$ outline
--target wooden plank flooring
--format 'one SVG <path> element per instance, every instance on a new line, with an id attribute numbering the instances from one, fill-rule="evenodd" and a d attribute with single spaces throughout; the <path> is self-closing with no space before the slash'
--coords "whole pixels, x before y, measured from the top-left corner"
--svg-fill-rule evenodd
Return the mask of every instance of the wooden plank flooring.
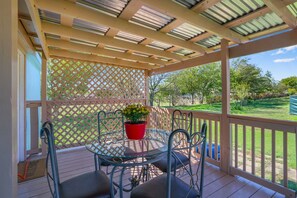
<path id="1" fill-rule="evenodd" d="M 216 167 L 207 163 L 205 166 L 204 193 L 204 197 L 217 197 L 221 198 L 228 197 L 236 198 L 238 197 L 242 198 L 246 197 L 261 198 L 272 197 L 277 198 L 284 197 L 284 196 L 260 185 L 245 179 L 241 177 L 237 177 L 230 176 L 222 172 Z M 93 171 L 94 167 L 93 155 L 89 152 L 84 149 L 79 149 L 70 151 L 58 153 L 59 169 L 61 182 L 75 176 L 88 172 Z M 35 197 L 46 198 L 51 197 L 49 189 L 46 178 L 44 177 L 21 183 L 18 186 L 18 197 L 23 198 Z M 124 179 L 124 183 L 128 183 L 130 174 L 126 173 Z M 129 197 L 129 193 L 124 193 L 124 197 Z M 184 180 L 190 180 L 185 176 L 181 178 Z M 116 181 L 118 178 L 116 174 L 115 179 Z M 119 198 L 119 193 L 115 196 Z"/>

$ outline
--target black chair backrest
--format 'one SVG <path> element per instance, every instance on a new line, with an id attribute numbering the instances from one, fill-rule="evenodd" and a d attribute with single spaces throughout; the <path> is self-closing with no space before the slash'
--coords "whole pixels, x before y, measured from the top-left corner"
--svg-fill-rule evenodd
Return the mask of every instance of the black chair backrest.
<path id="1" fill-rule="evenodd" d="M 204 172 L 204 167 L 206 151 L 206 144 L 207 130 L 207 126 L 206 122 L 204 122 L 201 128 L 201 131 L 194 134 L 193 133 L 192 140 L 192 144 L 197 146 L 201 145 L 201 149 L 200 158 L 196 174 L 196 176 L 201 178 L 200 179 L 200 181 L 199 185 L 197 184 L 196 184 L 199 190 L 199 194 L 201 198 L 202 197 L 203 191 Z M 199 175 L 198 173 L 200 166 L 201 168 L 200 176 Z M 196 136 L 195 134 L 199 135 L 198 136 L 198 138 L 194 136 Z M 198 182 L 198 178 L 196 180 L 196 182 Z M 195 142 L 194 141 L 194 140 L 199 140 Z"/>
<path id="2" fill-rule="evenodd" d="M 191 133 L 190 134 L 191 136 L 192 132 L 193 113 L 192 112 L 186 113 L 184 113 L 179 110 L 174 110 L 172 114 L 172 122 L 171 131 L 173 131 L 177 129 L 183 129 Z"/>
<path id="3" fill-rule="evenodd" d="M 59 197 L 59 186 L 60 182 L 57 157 L 56 153 L 55 142 L 55 140 L 53 130 L 53 126 L 51 122 L 50 121 L 46 121 L 48 122 L 43 123 L 40 133 L 40 137 L 48 146 L 48 151 L 46 161 L 46 167 L 48 183 L 52 194 L 55 197 Z M 49 179 L 53 179 L 52 180 L 54 184 L 54 193 L 50 185 Z M 50 158 L 51 168 L 51 175 L 48 169 L 48 162 Z"/>
<path id="4" fill-rule="evenodd" d="M 201 146 L 201 149 L 200 160 L 198 160 L 198 167 L 195 174 L 197 177 L 192 183 L 194 186 L 195 184 L 198 189 L 199 195 L 199 197 L 202 197 L 203 187 L 204 165 L 205 159 L 206 141 L 206 137 L 207 125 L 205 122 L 202 126 L 202 127 L 200 132 L 196 132 L 191 135 L 185 130 L 183 129 L 177 129 L 170 133 L 168 141 L 168 145 L 167 166 L 167 198 L 171 198 L 171 174 L 168 174 L 172 172 L 171 171 L 172 150 L 174 150 L 174 148 L 172 148 L 174 141 L 174 136 L 179 136 L 177 137 L 183 136 L 187 142 L 188 147 L 184 147 L 184 149 L 190 149 L 189 153 L 191 153 L 191 149 L 198 147 L 196 146 Z M 200 174 L 199 176 L 199 169 L 201 169 Z M 189 171 L 192 173 L 192 170 Z"/>
<path id="5" fill-rule="evenodd" d="M 124 117 L 121 110 L 117 110 L 113 112 L 108 112 L 102 111 L 98 112 L 97 117 L 98 122 L 98 126 L 99 142 L 100 140 L 100 136 L 103 134 L 108 133 L 112 133 L 116 134 L 119 138 L 123 138 L 124 136 Z"/>
<path id="6" fill-rule="evenodd" d="M 183 135 L 185 136 L 188 143 L 190 142 L 190 136 L 188 132 L 186 130 L 182 129 L 177 129 L 173 131 L 172 131 L 169 136 L 168 143 L 167 166 L 167 196 L 165 197 L 170 198 L 171 196 L 171 165 L 172 147 L 174 139 L 173 139 L 175 135 Z"/>

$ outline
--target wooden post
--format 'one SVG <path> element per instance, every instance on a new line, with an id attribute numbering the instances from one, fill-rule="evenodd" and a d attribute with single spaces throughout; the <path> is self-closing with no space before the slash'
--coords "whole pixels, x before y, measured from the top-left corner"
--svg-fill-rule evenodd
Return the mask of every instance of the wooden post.
<path id="1" fill-rule="evenodd" d="M 47 66 L 47 62 L 46 58 L 44 54 L 42 54 L 42 66 L 41 83 L 41 99 L 42 113 L 42 117 L 41 119 L 43 124 L 46 120 L 47 122 L 47 102 L 46 104 L 47 98 Z M 42 140 L 42 155 L 46 155 L 46 146 Z"/>
<path id="2" fill-rule="evenodd" d="M 0 197 L 17 197 L 17 116 L 17 86 L 19 86 L 17 83 L 17 52 L 18 14 L 18 7 L 17 0 L 2 0 L 0 8 L 1 17 L 0 18 L 0 59 L 1 61 L 0 66 L 1 70 L 0 75 L 0 88 L 1 92 L 0 97 L 0 124 L 1 128 L 0 133 L 0 149 L 1 153 L 0 158 L 0 167 L 1 171 L 0 184 Z"/>
<path id="3" fill-rule="evenodd" d="M 147 70 L 145 70 L 145 92 L 146 106 L 150 106 L 149 89 L 149 77 L 150 79 L 149 71 Z"/>
<path id="4" fill-rule="evenodd" d="M 145 100 L 146 98 L 145 103 L 146 106 L 150 106 L 149 95 L 149 71 L 147 70 L 145 70 Z M 147 120 L 147 126 L 150 126 L 150 116 L 147 116 L 146 122 Z"/>
<path id="5" fill-rule="evenodd" d="M 228 40 L 222 39 L 221 42 L 221 58 L 222 80 L 222 108 L 221 129 L 220 137 L 221 143 L 221 169 L 225 172 L 229 173 L 229 169 L 231 161 L 231 151 L 230 146 L 231 142 L 230 127 L 228 116 L 230 112 L 230 76 L 229 57 Z"/>

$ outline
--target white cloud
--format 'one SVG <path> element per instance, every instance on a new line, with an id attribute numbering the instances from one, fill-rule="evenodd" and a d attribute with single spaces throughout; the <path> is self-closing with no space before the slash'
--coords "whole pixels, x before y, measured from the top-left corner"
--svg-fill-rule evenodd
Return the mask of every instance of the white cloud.
<path id="1" fill-rule="evenodd" d="M 282 49 L 285 49 L 283 50 L 290 51 L 296 49 L 297 49 L 297 45 L 293 45 L 295 46 L 290 46 Z"/>
<path id="2" fill-rule="evenodd" d="M 276 53 L 271 54 L 272 56 L 275 55 L 284 54 L 288 52 L 289 51 L 291 51 L 297 49 L 297 45 L 293 45 L 295 46 L 291 46 L 279 49 Z"/>
<path id="3" fill-rule="evenodd" d="M 275 59 L 274 62 L 277 63 L 286 63 L 291 62 L 297 59 L 293 58 L 285 58 L 283 59 Z"/>
<path id="4" fill-rule="evenodd" d="M 280 48 L 277 52 L 272 54 L 273 55 L 277 55 L 286 53 L 285 52 L 285 51 L 281 49 Z"/>

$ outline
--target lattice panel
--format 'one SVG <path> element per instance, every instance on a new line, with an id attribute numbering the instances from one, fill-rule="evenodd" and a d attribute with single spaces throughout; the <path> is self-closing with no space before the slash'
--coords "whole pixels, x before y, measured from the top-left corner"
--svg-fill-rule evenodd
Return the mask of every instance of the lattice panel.
<path id="1" fill-rule="evenodd" d="M 108 66 L 103 64 L 69 59 L 58 59 L 56 58 L 49 61 L 48 68 L 48 98 L 54 100 L 72 100 L 95 99 L 136 99 L 141 99 L 145 98 L 145 70 L 130 69 L 122 68 L 123 67 Z"/>
<path id="2" fill-rule="evenodd" d="M 131 69 L 112 66 L 103 65 L 96 63 L 79 61 L 68 59 L 51 59 L 48 63 L 48 89 L 47 91 L 49 99 L 47 103 L 47 119 L 52 121 L 54 125 L 56 144 L 58 149 L 84 145 L 97 139 L 98 135 L 97 126 L 97 114 L 100 110 L 109 111 L 114 111 L 118 109 L 122 109 L 129 104 L 145 104 L 145 72 L 142 70 Z"/>

